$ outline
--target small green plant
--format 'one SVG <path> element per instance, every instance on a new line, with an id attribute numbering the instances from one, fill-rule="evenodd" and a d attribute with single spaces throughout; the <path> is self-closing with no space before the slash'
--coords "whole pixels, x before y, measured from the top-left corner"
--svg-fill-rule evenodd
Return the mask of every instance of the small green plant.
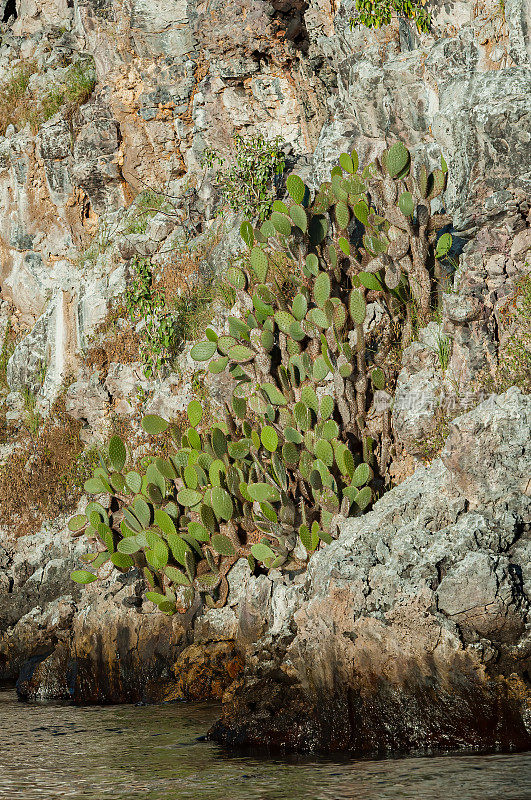
<path id="1" fill-rule="evenodd" d="M 214 150 L 210 148 L 205 151 L 201 165 L 211 169 L 216 168 L 215 180 L 224 201 L 235 211 L 240 212 L 253 219 L 257 217 L 263 221 L 270 211 L 271 205 L 271 189 L 274 183 L 283 173 L 285 164 L 284 155 L 281 149 L 282 141 L 280 137 L 268 141 L 260 134 L 244 137 L 236 135 L 233 140 L 233 152 L 227 168 L 225 168 L 226 159 Z"/>
<path id="2" fill-rule="evenodd" d="M 25 418 L 25 424 L 27 428 L 32 435 L 36 435 L 39 429 L 41 422 L 41 415 L 36 411 L 37 396 L 29 387 L 24 386 L 22 390 L 22 394 L 24 402 Z"/>
<path id="3" fill-rule="evenodd" d="M 490 374 L 482 374 L 478 382 L 478 388 L 487 391 L 502 393 L 512 386 L 517 386 L 527 393 L 531 393 L 531 278 L 530 274 L 524 274 L 516 283 L 513 294 L 506 300 L 505 305 L 500 308 L 499 317 L 499 329 L 502 340 L 498 357 L 498 365 L 494 376 Z M 529 270 L 529 265 L 525 264 L 525 269 Z"/>
<path id="4" fill-rule="evenodd" d="M 161 192 L 157 192 L 152 189 L 146 189 L 139 194 L 130 208 L 127 215 L 127 221 L 125 229 L 126 234 L 146 234 L 148 221 L 160 211 L 166 211 L 172 215 L 172 208 L 167 197 Z"/>
<path id="5" fill-rule="evenodd" d="M 132 276 L 126 294 L 126 308 L 133 323 L 144 320 L 140 350 L 146 376 L 151 377 L 170 364 L 175 354 L 179 339 L 174 315 L 165 308 L 163 295 L 155 290 L 153 286 L 153 270 L 150 258 L 135 256 L 131 261 Z"/>
<path id="6" fill-rule="evenodd" d="M 204 423 L 202 403 L 194 399 L 187 408 L 189 426 L 185 431 L 155 415 L 145 417 L 142 424 L 148 435 L 171 434 L 176 446 L 168 458 L 147 457 L 143 471 L 128 469 L 125 443 L 115 436 L 85 489 L 97 498 L 69 523 L 72 530 L 100 540 L 100 548 L 87 557 L 88 568 L 74 571 L 72 578 L 81 583 L 97 581 L 97 570 L 110 560 L 121 572 L 135 566 L 143 570 L 150 589 L 145 596 L 170 615 L 190 602 L 198 591 L 210 607 L 224 605 L 228 591 L 226 573 L 238 558 L 247 557 L 252 570 L 277 568 L 288 570 L 304 567 L 313 552 L 335 536 L 340 519 L 364 512 L 384 489 L 391 440 L 389 410 L 382 412 L 380 432 L 370 427 L 377 395 L 387 384 L 385 360 L 390 346 L 385 340 L 378 351 L 369 351 L 365 326 L 368 304 L 377 298 L 387 318 L 383 328 L 409 324 L 410 316 L 403 298 L 413 296 L 422 312 L 429 309 L 434 277 L 429 271 L 440 229 L 449 222 L 443 215 L 431 215 L 430 201 L 445 189 L 446 171 L 421 169 L 415 180 L 409 150 L 397 141 L 380 158 L 360 171 L 356 152 L 344 154 L 313 198 L 299 175 L 287 176 L 287 202 L 274 201 L 269 218 L 255 227 L 246 220 L 239 229 L 249 256 L 227 270 L 226 277 L 246 312 L 228 318 L 228 331 L 220 334 L 208 327 L 189 355 L 203 368 L 224 378 L 233 393 L 222 417 L 212 425 Z M 109 511 L 96 501 L 100 493 L 113 496 Z M 148 291 L 144 287 L 137 294 L 143 304 Z"/>
<path id="7" fill-rule="evenodd" d="M 9 386 L 7 380 L 7 365 L 9 360 L 15 349 L 15 343 L 10 324 L 8 322 L 0 350 L 0 392 L 9 392 Z"/>
<path id="8" fill-rule="evenodd" d="M 350 20 L 351 29 L 358 25 L 363 25 L 368 28 L 378 28 L 390 24 L 393 12 L 400 17 L 413 20 L 419 32 L 429 33 L 431 21 L 430 14 L 426 11 L 418 0 L 356 0 L 357 16 Z"/>
<path id="9" fill-rule="evenodd" d="M 440 368 L 444 373 L 448 368 L 452 352 L 452 340 L 447 336 L 438 333 L 436 341 L 436 351 Z"/>

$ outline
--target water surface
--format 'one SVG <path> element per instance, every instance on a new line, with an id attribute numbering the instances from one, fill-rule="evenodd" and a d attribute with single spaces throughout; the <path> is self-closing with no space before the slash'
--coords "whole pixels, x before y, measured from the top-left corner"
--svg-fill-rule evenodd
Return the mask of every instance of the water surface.
<path id="1" fill-rule="evenodd" d="M 20 704 L 12 691 L 0 692 L 0 800 L 104 800 L 109 797 L 115 800 L 400 800 L 531 800 L 531 753 L 506 755 L 437 757 L 374 761 L 263 757 L 238 753 L 232 754 L 213 743 L 197 741 L 219 714 L 219 706 L 198 704 L 176 704 L 142 707 L 127 706 L 85 707 Z"/>

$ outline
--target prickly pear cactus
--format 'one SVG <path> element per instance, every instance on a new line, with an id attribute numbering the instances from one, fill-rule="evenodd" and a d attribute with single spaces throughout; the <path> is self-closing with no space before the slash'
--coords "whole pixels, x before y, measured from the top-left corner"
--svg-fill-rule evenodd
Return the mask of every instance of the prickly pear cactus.
<path id="1" fill-rule="evenodd" d="M 140 567 L 151 589 L 145 595 L 168 614 L 184 608 L 200 592 L 209 606 L 224 605 L 228 593 L 226 573 L 238 558 L 247 557 L 252 568 L 300 569 L 317 548 L 333 540 L 340 518 L 363 513 L 384 489 L 391 441 L 388 409 L 384 410 L 378 436 L 367 425 L 376 392 L 386 388 L 385 336 L 378 347 L 368 347 L 365 325 L 368 301 L 377 298 L 387 317 L 388 328 L 410 325 L 407 299 L 413 296 L 422 314 L 429 311 L 437 275 L 429 272 L 438 230 L 449 222 L 443 215 L 431 216 L 430 201 L 445 189 L 445 167 L 430 174 L 422 166 L 416 179 L 412 175 L 410 154 L 402 143 L 395 143 L 382 157 L 359 172 L 357 153 L 345 154 L 313 199 L 299 176 L 288 176 L 286 201 L 274 201 L 271 216 L 258 229 L 244 221 L 240 231 L 248 250 L 248 268 L 231 267 L 225 276 L 249 310 L 243 317 L 229 316 L 229 331 L 221 336 L 211 329 L 192 347 L 191 356 L 214 374 L 225 373 L 233 391 L 224 420 L 209 428 L 202 426 L 202 408 L 197 400 L 188 405 L 189 428 L 183 431 L 154 415 L 143 418 L 144 429 L 152 435 L 171 430 L 176 450 L 169 459 L 154 458 L 143 474 L 126 470 L 126 447 L 114 436 L 106 454 L 86 486 L 87 493 L 112 495 L 111 512 L 95 501 L 69 523 L 72 531 L 83 531 L 102 545 L 87 560 L 91 569 L 74 571 L 73 580 L 92 583 L 97 569 L 110 560 L 118 570 Z M 445 256 L 451 244 L 446 239 L 438 249 Z"/>

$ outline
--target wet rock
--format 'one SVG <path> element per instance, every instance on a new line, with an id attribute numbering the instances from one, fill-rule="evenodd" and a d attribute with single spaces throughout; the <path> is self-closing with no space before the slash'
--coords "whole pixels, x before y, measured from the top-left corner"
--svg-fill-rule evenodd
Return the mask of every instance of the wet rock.
<path id="1" fill-rule="evenodd" d="M 146 693 L 152 698 L 161 701 L 170 701 L 187 700 L 192 701 L 221 700 L 225 691 L 242 671 L 244 663 L 243 657 L 231 640 L 204 644 L 194 644 L 184 649 L 171 669 L 174 679 L 147 688 Z"/>

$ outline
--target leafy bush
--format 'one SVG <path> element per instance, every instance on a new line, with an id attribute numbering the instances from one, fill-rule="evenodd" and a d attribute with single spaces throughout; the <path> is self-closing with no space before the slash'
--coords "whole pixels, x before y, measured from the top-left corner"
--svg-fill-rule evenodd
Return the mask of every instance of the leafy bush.
<path id="1" fill-rule="evenodd" d="M 420 32 L 429 33 L 431 19 L 430 15 L 417 0 L 356 0 L 356 8 L 358 15 L 350 20 L 351 28 L 361 24 L 368 28 L 378 28 L 390 24 L 393 12 L 402 17 L 413 20 Z"/>
<path id="2" fill-rule="evenodd" d="M 178 336 L 173 315 L 165 308 L 163 295 L 153 289 L 153 273 L 151 261 L 148 257 L 135 256 L 131 261 L 132 277 L 126 293 L 126 307 L 132 322 L 144 320 L 145 326 L 142 332 L 140 347 L 140 355 L 144 365 L 144 371 L 147 377 L 151 377 L 172 361 L 176 349 Z"/>
<path id="3" fill-rule="evenodd" d="M 131 262 L 132 276 L 126 292 L 126 308 L 133 323 L 143 320 L 145 324 L 140 334 L 139 354 L 144 366 L 144 372 L 148 378 L 171 366 L 183 343 L 199 336 L 212 319 L 213 307 L 216 301 L 227 302 L 231 287 L 222 287 L 214 280 L 208 286 L 201 283 L 186 288 L 178 297 L 168 297 L 164 283 L 155 285 L 154 281 L 153 266 L 149 258 L 137 256 Z"/>
<path id="4" fill-rule="evenodd" d="M 271 187 L 275 180 L 281 176 L 284 170 L 284 156 L 280 148 L 281 144 L 280 136 L 268 142 L 260 133 L 252 136 L 243 137 L 236 134 L 233 139 L 233 154 L 227 169 L 219 169 L 226 164 L 226 159 L 210 148 L 205 151 L 202 164 L 209 168 L 218 167 L 215 176 L 215 182 L 220 190 L 223 199 L 233 210 L 251 218 L 265 219 L 271 208 Z"/>
<path id="5" fill-rule="evenodd" d="M 364 512 L 384 489 L 391 445 L 389 407 L 379 410 L 375 401 L 387 382 L 385 359 L 391 345 L 384 334 L 377 350 L 370 347 L 365 325 L 368 301 L 377 300 L 384 313 L 383 331 L 410 324 L 407 299 L 413 294 L 421 310 L 428 310 L 436 276 L 430 274 L 438 232 L 449 220 L 443 215 L 430 216 L 430 200 L 443 192 L 447 174 L 442 168 L 429 174 L 423 166 L 414 179 L 409 151 L 399 141 L 360 173 L 357 154 L 342 153 L 339 165 L 313 198 L 298 175 L 287 177 L 288 202 L 274 201 L 270 217 L 258 229 L 244 221 L 240 232 L 249 252 L 248 267 L 230 267 L 225 278 L 242 298 L 242 307 L 250 309 L 242 318 L 229 316 L 226 336 L 207 328 L 205 339 L 193 345 L 190 356 L 214 374 L 223 374 L 233 394 L 224 419 L 202 429 L 203 406 L 195 399 L 188 407 L 189 427 L 184 431 L 154 415 L 144 418 L 143 427 L 150 435 L 172 432 L 176 451 L 167 458 L 150 458 L 144 472 L 126 470 L 127 452 L 120 438 L 114 436 L 85 490 L 95 495 L 111 494 L 111 505 L 90 503 L 85 514 L 72 518 L 70 527 L 102 543 L 88 559 L 92 569 L 76 571 L 72 577 L 81 583 L 97 580 L 96 570 L 109 559 L 119 570 L 141 567 L 151 588 L 145 595 L 168 614 L 180 609 L 180 589 L 187 603 L 200 591 L 209 605 L 223 605 L 228 592 L 226 572 L 239 557 L 247 557 L 252 568 L 301 569 L 314 551 L 334 537 L 340 518 Z"/>

